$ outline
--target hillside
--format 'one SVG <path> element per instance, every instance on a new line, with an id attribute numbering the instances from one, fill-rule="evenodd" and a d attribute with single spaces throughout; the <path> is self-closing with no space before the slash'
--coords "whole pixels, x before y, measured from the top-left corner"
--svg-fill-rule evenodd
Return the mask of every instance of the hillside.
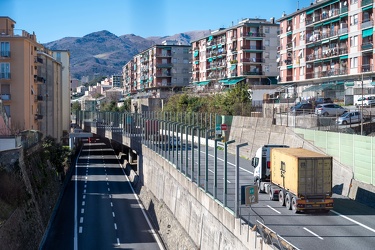
<path id="1" fill-rule="evenodd" d="M 54 50 L 70 50 L 71 72 L 72 78 L 81 79 L 82 76 L 92 76 L 97 75 L 110 76 L 114 74 L 120 74 L 124 65 L 131 60 L 133 56 L 148 48 L 165 40 L 176 40 L 182 44 L 190 44 L 190 42 L 210 34 L 210 30 L 184 32 L 170 36 L 156 37 L 151 37 L 145 38 L 132 34 L 117 36 L 108 31 L 104 30 L 88 34 L 82 37 L 67 37 L 44 44 L 45 47 Z"/>

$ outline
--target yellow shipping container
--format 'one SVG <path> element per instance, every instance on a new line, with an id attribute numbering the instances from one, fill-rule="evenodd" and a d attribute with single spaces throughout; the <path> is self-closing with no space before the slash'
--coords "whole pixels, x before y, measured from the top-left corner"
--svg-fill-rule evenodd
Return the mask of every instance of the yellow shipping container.
<path id="1" fill-rule="evenodd" d="M 273 148 L 271 151 L 271 182 L 281 187 L 299 197 L 311 198 L 319 196 L 331 196 L 332 192 L 332 157 L 302 148 Z"/>

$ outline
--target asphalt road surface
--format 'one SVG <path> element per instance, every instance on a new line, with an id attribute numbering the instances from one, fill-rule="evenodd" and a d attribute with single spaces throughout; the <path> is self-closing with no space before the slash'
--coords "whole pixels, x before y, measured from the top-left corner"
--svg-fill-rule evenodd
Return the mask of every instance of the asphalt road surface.
<path id="1" fill-rule="evenodd" d="M 41 249 L 147 249 L 164 249 L 161 240 L 152 228 L 150 223 L 146 216 L 143 208 L 133 190 L 113 150 L 107 140 L 96 138 L 92 143 L 85 142 L 76 164 L 75 173 L 66 188 L 60 204 Z"/>

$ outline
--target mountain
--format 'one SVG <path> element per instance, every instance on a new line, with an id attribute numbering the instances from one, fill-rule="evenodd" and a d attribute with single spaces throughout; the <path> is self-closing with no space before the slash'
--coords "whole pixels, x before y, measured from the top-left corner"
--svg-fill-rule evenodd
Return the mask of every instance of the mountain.
<path id="1" fill-rule="evenodd" d="M 192 31 L 177 34 L 170 36 L 144 38 L 133 34 L 118 36 L 108 31 L 104 30 L 102 31 L 94 32 L 81 37 L 67 37 L 44 44 L 44 46 L 52 50 L 69 50 L 71 62 L 71 72 L 72 78 L 80 79 L 84 76 L 92 76 L 96 75 L 105 76 L 110 76 L 114 74 L 121 74 L 123 66 L 133 58 L 137 54 L 147 49 L 156 44 L 160 44 L 166 40 L 176 40 L 182 44 L 189 45 L 191 41 L 197 40 L 210 34 L 210 30 Z"/>

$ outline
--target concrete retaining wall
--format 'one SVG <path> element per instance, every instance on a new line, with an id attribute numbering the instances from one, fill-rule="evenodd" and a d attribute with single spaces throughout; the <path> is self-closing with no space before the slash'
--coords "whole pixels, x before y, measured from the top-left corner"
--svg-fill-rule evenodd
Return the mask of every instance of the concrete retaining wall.
<path id="1" fill-rule="evenodd" d="M 279 125 L 272 125 L 272 118 L 242 117 L 233 117 L 233 120 L 229 135 L 229 140 L 235 140 L 237 143 L 229 145 L 229 152 L 233 154 L 235 153 L 235 145 L 246 142 L 250 145 L 240 148 L 240 156 L 249 159 L 254 156 L 258 148 L 266 144 L 283 144 L 288 145 L 291 147 L 302 147 L 316 152 L 325 153 L 325 152 L 308 141 L 304 140 L 302 136 L 294 133 L 293 128 Z M 333 164 L 333 191 L 338 194 L 348 196 L 350 189 L 353 177 L 352 171 L 334 159 Z"/>
<path id="2" fill-rule="evenodd" d="M 169 162 L 158 155 L 146 147 L 142 147 L 142 163 L 139 167 L 144 186 L 151 190 L 156 199 L 164 203 L 191 238 L 198 249 L 261 249 L 261 239 L 257 236 L 256 232 L 252 231 L 241 219 L 236 219 L 232 213 L 224 208 L 182 174 Z M 178 249 L 188 249 L 187 247 L 180 244 Z M 268 245 L 263 245 L 263 249 L 270 249 Z M 177 244 L 180 239 L 175 239 Z"/>

